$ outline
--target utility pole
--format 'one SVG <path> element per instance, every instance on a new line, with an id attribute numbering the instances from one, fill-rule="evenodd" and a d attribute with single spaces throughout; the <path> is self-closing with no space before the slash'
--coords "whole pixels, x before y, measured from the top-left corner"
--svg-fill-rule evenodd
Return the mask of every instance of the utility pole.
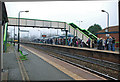
<path id="1" fill-rule="evenodd" d="M 65 43 L 67 46 L 67 34 L 68 30 L 65 30 L 66 33 L 65 37 L 66 35 L 66 39 Z"/>

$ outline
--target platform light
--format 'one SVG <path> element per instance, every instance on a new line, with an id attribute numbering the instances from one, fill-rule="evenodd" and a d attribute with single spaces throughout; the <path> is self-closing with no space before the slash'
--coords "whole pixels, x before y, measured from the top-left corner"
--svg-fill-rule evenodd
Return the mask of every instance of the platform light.
<path id="1" fill-rule="evenodd" d="M 109 17 L 109 13 L 107 11 L 103 10 L 100 11 L 103 12 L 107 13 L 107 25 L 108 29 L 107 32 L 109 32 Z M 108 36 L 109 36 L 109 34 L 109 33 L 105 35 Z"/>
<path id="2" fill-rule="evenodd" d="M 25 11 L 19 11 L 18 16 L 18 51 L 19 53 L 20 41 L 20 31 L 19 33 L 20 29 L 19 27 L 20 25 L 20 13 L 24 12 L 28 13 L 26 12 L 30 12 L 27 10 Z"/>

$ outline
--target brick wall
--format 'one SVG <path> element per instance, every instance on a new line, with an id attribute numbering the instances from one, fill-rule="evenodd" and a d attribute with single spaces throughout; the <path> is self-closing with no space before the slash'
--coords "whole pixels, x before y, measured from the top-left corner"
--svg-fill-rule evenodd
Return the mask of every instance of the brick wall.
<path id="1" fill-rule="evenodd" d="M 110 32 L 117 31 L 119 31 L 119 26 L 111 26 L 113 27 L 109 27 L 109 33 Z M 107 29 L 108 29 L 108 28 L 107 28 L 104 29 L 96 33 L 106 32 L 104 31 Z"/>
<path id="2" fill-rule="evenodd" d="M 109 32 L 119 32 L 119 26 L 111 26 L 113 27 L 109 27 Z M 110 33 L 109 35 L 115 38 L 116 40 L 116 42 L 119 42 L 119 33 Z M 106 39 L 106 37 L 107 39 L 106 34 L 97 34 L 97 37 Z M 108 28 L 106 28 L 96 33 L 104 33 L 106 31 L 104 30 Z M 116 45 L 114 46 L 119 47 L 119 43 L 116 43 Z"/>

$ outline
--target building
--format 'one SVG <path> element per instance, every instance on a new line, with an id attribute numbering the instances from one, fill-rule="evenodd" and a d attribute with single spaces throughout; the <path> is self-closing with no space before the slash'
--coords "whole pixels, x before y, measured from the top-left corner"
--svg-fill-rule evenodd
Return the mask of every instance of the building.
<path id="1" fill-rule="evenodd" d="M 109 32 L 106 32 L 106 29 L 108 29 L 108 28 L 106 28 L 98 32 L 96 34 L 98 38 L 102 38 L 106 39 L 107 37 L 107 33 L 110 33 L 108 34 L 116 39 L 115 43 L 115 47 L 119 47 L 119 26 L 112 26 L 110 27 L 109 27 Z"/>

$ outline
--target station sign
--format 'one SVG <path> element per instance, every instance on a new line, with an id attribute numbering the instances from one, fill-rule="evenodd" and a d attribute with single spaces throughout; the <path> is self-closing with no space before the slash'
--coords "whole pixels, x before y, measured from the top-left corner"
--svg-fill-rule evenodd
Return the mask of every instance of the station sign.
<path id="1" fill-rule="evenodd" d="M 22 32 L 30 32 L 27 30 L 19 30 Z"/>
<path id="2" fill-rule="evenodd" d="M 42 35 L 42 37 L 46 37 L 46 35 Z"/>

